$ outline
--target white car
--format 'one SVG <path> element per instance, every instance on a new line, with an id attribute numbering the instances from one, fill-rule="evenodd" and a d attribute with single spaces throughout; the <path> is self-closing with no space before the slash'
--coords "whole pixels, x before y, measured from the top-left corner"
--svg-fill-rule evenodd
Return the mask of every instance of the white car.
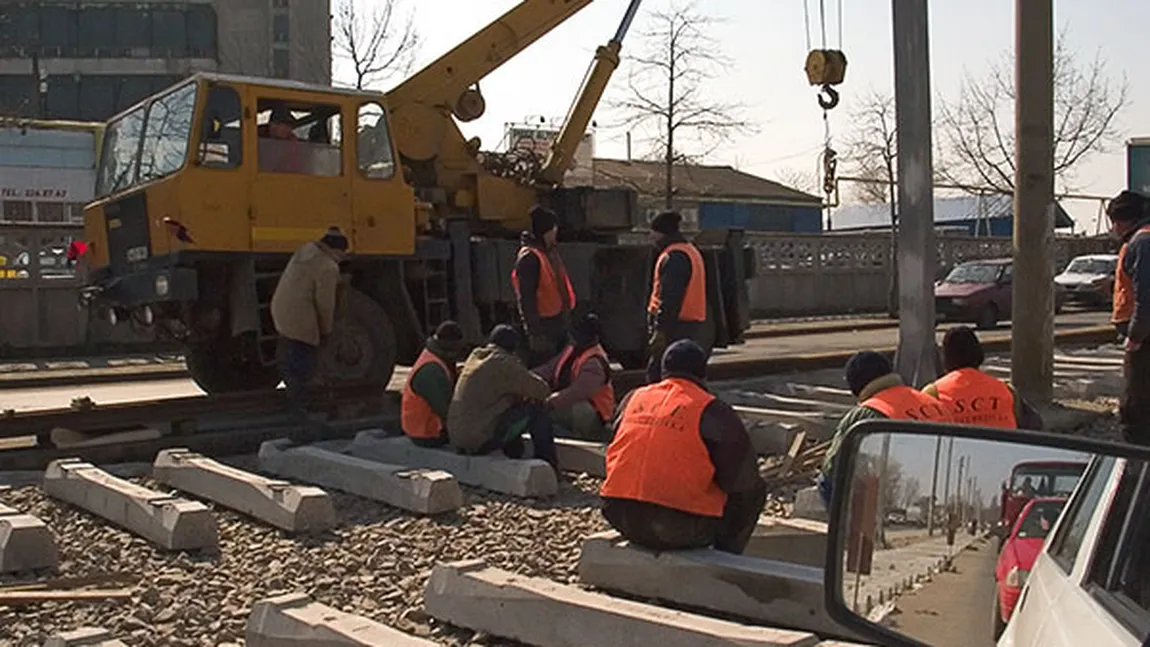
<path id="1" fill-rule="evenodd" d="M 1112 300 L 1114 280 L 1118 256 L 1111 254 L 1082 255 L 1073 259 L 1063 272 L 1057 275 L 1054 280 L 1066 300 L 1092 306 L 1108 307 Z"/>
<path id="2" fill-rule="evenodd" d="M 1107 456 L 1093 459 L 1028 574 L 1022 573 L 1026 582 L 1008 626 L 997 644 L 1001 647 L 1139 647 L 1150 631 L 1150 513 L 1150 467 L 1146 463 Z"/>

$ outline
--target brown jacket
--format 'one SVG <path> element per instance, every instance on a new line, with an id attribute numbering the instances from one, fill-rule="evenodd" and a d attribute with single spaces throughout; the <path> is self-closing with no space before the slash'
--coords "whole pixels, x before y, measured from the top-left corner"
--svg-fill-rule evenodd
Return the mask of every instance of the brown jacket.
<path id="1" fill-rule="evenodd" d="M 280 278 L 271 302 L 271 313 L 276 330 L 280 336 L 316 346 L 320 345 L 321 335 L 329 335 L 333 329 L 337 289 L 340 273 L 337 261 L 316 242 L 309 242 L 300 247 L 291 258 Z"/>
<path id="2" fill-rule="evenodd" d="M 459 374 L 448 413 L 447 426 L 451 447 L 466 451 L 475 451 L 496 435 L 500 416 L 521 400 L 544 402 L 552 390 L 546 381 L 529 371 L 517 357 L 492 344 L 472 350 Z"/>

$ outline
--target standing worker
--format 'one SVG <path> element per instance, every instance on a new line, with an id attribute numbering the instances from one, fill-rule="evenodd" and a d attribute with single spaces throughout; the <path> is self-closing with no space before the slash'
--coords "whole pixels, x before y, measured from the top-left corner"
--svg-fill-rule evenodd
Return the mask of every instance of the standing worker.
<path id="1" fill-rule="evenodd" d="M 403 432 L 417 445 L 425 447 L 439 447 L 449 443 L 445 424 L 455 385 L 457 373 L 456 364 L 464 347 L 462 331 L 457 323 L 451 320 L 442 322 L 428 339 L 424 348 L 411 369 L 401 397 L 401 424 Z"/>
<path id="2" fill-rule="evenodd" d="M 912 420 L 941 423 L 951 421 L 951 414 L 941 401 L 904 384 L 901 377 L 894 372 L 891 362 L 884 356 L 873 351 L 861 351 L 854 354 L 845 365 L 845 378 L 851 393 L 857 397 L 859 404 L 850 410 L 841 418 L 823 462 L 818 479 L 818 489 L 824 503 L 829 506 L 832 494 L 834 461 L 844 436 L 849 429 L 861 421 L 872 419 Z"/>
<path id="3" fill-rule="evenodd" d="M 1124 374 L 1126 383 L 1119 409 L 1120 424 L 1123 437 L 1127 442 L 1146 445 L 1150 443 L 1150 348 L 1145 347 L 1150 337 L 1150 234 L 1150 201 L 1146 196 L 1130 191 L 1122 191 L 1107 205 L 1107 214 L 1110 220 L 1112 233 L 1123 242 L 1116 271 L 1112 320 L 1125 338 Z"/>
<path id="4" fill-rule="evenodd" d="M 1011 385 L 979 369 L 985 358 L 984 350 L 974 331 L 965 325 L 948 330 L 942 339 L 942 352 L 945 375 L 922 389 L 923 393 L 937 398 L 947 406 L 956 424 L 1041 431 L 1044 423 L 1037 411 L 1018 395 Z"/>
<path id="5" fill-rule="evenodd" d="M 554 211 L 536 205 L 530 212 L 531 229 L 522 233 L 521 245 L 511 277 L 523 328 L 527 339 L 527 362 L 529 366 L 536 366 L 552 358 L 565 344 L 570 315 L 576 304 L 576 297 L 565 266 L 557 250 L 558 219 Z"/>
<path id="6" fill-rule="evenodd" d="M 614 437 L 606 453 L 606 477 L 601 488 L 602 514 L 624 537 L 642 547 L 657 551 L 710 547 L 740 555 L 748 543 L 765 504 L 766 486 L 758 472 L 757 458 L 744 425 L 733 409 L 705 388 L 707 356 L 701 347 L 692 340 L 681 340 L 670 345 L 662 358 L 663 381 L 631 391 L 620 405 Z"/>
<path id="7" fill-rule="evenodd" d="M 572 325 L 569 345 L 550 361 L 531 370 L 548 382 L 553 390 L 547 401 L 554 422 L 569 431 L 578 439 L 602 441 L 608 439 L 607 426 L 615 411 L 615 393 L 611 380 L 610 362 L 600 342 L 600 321 L 595 313 L 587 313 Z"/>
<path id="8" fill-rule="evenodd" d="M 346 258 L 348 240 L 337 227 L 331 227 L 320 240 L 306 243 L 293 254 L 278 282 L 271 303 L 271 314 L 279 339 L 278 356 L 290 406 L 299 414 L 306 416 L 305 392 L 314 372 L 318 351 L 333 331 L 337 293 L 340 275 L 339 263 Z"/>
<path id="9" fill-rule="evenodd" d="M 681 215 L 674 211 L 664 211 L 653 219 L 650 226 L 654 244 L 658 253 L 655 264 L 651 292 L 648 306 L 649 342 L 648 383 L 654 383 L 660 380 L 660 363 L 664 350 L 676 340 L 691 339 L 702 342 L 699 338 L 707 315 L 705 264 L 701 253 L 693 243 L 687 241 L 680 231 Z"/>

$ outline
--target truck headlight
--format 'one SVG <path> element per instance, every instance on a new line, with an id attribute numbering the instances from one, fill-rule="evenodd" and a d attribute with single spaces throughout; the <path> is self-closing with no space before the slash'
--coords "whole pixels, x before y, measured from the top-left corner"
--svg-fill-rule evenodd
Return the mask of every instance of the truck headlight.
<path id="1" fill-rule="evenodd" d="M 1016 566 L 1010 569 L 1005 579 L 1005 584 L 1010 587 L 1021 589 L 1025 584 L 1030 571 L 1027 570 L 1021 570 Z"/>
<path id="2" fill-rule="evenodd" d="M 155 278 L 155 294 L 162 297 L 167 295 L 169 291 L 169 283 L 167 275 L 160 275 Z"/>

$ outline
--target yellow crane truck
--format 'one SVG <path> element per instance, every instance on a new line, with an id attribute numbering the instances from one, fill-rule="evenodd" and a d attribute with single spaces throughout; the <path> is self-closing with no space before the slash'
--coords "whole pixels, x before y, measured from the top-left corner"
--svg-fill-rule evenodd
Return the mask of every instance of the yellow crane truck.
<path id="1" fill-rule="evenodd" d="M 479 343 L 490 326 L 517 318 L 510 274 L 529 209 L 536 203 L 550 206 L 561 216 L 561 247 L 581 308 L 590 307 L 602 318 L 607 351 L 628 368 L 642 365 L 647 340 L 645 311 L 654 250 L 620 238 L 646 223 L 633 190 L 560 186 L 619 58 L 621 43 L 641 0 L 632 0 L 613 40 L 600 48 L 547 160 L 521 153 L 481 153 L 479 140 L 465 138 L 457 124 L 482 117 L 485 103 L 477 84 L 495 69 L 586 6 L 593 0 L 525 0 L 386 94 L 216 74 L 198 74 L 129 108 L 108 122 L 97 178 L 97 199 L 84 210 L 89 276 L 81 301 L 109 320 L 153 329 L 158 336 L 183 342 L 190 374 L 207 393 L 274 388 L 278 381 L 270 300 L 283 268 L 294 249 L 336 225 L 349 235 L 351 257 L 344 263 L 338 327 L 321 353 L 318 379 L 322 384 L 388 383 L 396 365 L 411 365 L 429 331 L 446 318 L 460 322 L 469 343 Z M 709 343 L 717 347 L 740 342 L 749 323 L 747 289 L 751 256 L 739 230 L 704 231 L 697 239 L 708 263 Z"/>

